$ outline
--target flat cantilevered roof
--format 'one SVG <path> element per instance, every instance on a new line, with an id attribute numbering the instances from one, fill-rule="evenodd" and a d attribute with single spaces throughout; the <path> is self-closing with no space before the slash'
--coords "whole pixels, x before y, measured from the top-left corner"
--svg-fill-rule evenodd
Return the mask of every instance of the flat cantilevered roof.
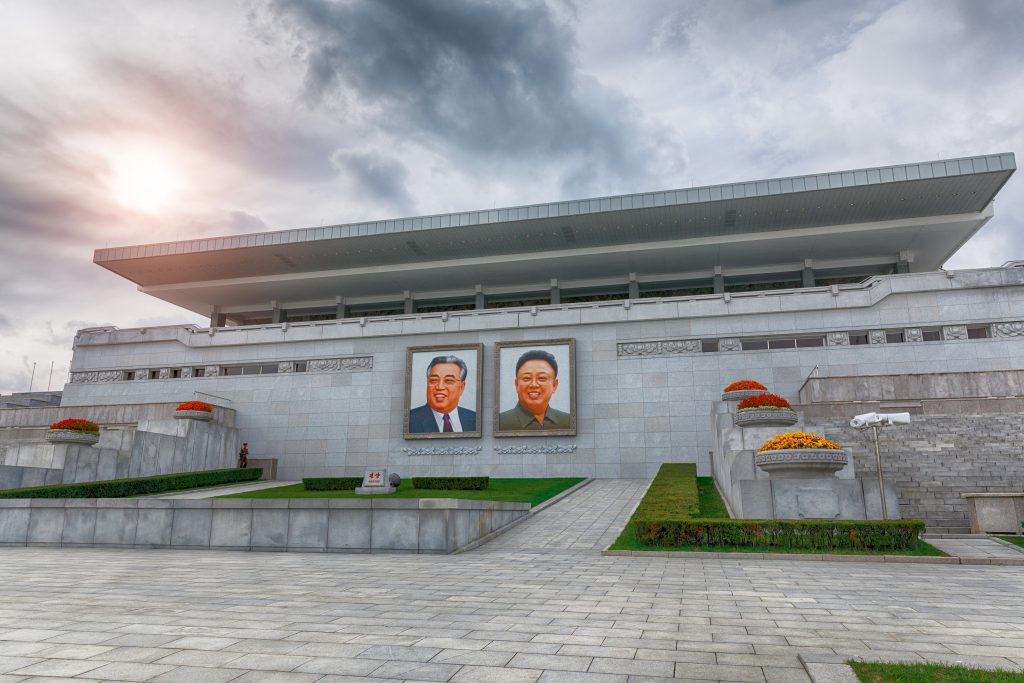
<path id="1" fill-rule="evenodd" d="M 991 201 L 1016 169 L 1013 153 L 990 155 L 710 186 L 397 219 L 103 249 L 95 251 L 94 262 L 138 284 L 142 291 L 205 314 L 214 306 L 252 307 L 265 302 L 332 300 L 337 296 L 364 297 L 404 291 L 455 290 L 477 286 L 506 287 L 553 278 L 582 280 L 632 273 L 699 273 L 719 267 L 724 273 L 788 267 L 809 260 L 838 268 L 862 263 L 889 263 L 909 254 L 913 271 L 937 269 L 991 217 Z"/>

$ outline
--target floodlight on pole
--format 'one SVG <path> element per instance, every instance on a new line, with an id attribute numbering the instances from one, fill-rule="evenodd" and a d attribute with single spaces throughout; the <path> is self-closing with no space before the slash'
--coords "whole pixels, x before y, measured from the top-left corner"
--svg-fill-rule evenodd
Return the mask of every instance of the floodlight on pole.
<path id="1" fill-rule="evenodd" d="M 889 425 L 887 426 L 910 424 L 910 415 L 907 411 L 903 413 L 870 413 L 858 415 L 851 419 L 850 425 L 855 428 L 862 429 L 870 427 L 872 429 L 874 446 L 876 458 L 876 468 L 883 521 L 888 519 L 887 506 L 884 489 L 878 434 L 878 426 Z"/>

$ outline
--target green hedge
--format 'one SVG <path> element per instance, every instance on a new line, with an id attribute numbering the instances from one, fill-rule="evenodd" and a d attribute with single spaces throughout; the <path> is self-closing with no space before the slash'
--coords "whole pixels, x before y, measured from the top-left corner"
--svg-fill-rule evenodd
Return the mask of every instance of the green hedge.
<path id="1" fill-rule="evenodd" d="M 0 498 L 118 498 L 160 493 L 224 484 L 259 480 L 262 475 L 262 468 L 231 469 L 191 472 L 127 479 L 77 483 L 15 489 L 0 491 Z"/>
<path id="2" fill-rule="evenodd" d="M 489 486 L 489 477 L 412 477 L 413 488 L 420 489 L 445 490 L 486 490 Z"/>
<path id="3" fill-rule="evenodd" d="M 922 522 L 915 520 L 792 520 L 706 519 L 672 520 L 635 519 L 632 523 L 633 531 L 638 541 L 647 545 L 671 547 L 680 546 L 743 546 L 776 547 L 782 549 L 811 549 L 904 550 L 913 547 L 925 528 Z"/>
<path id="4" fill-rule="evenodd" d="M 303 478 L 302 483 L 304 490 L 314 491 L 353 490 L 362 485 L 363 477 L 328 477 L 326 478 Z"/>
<path id="5" fill-rule="evenodd" d="M 645 545 L 659 547 L 703 546 L 774 547 L 782 549 L 814 549 L 903 550 L 913 547 L 924 530 L 924 523 L 914 520 L 801 520 L 701 519 L 695 464 L 663 464 L 653 482 L 628 523 L 637 541 Z"/>

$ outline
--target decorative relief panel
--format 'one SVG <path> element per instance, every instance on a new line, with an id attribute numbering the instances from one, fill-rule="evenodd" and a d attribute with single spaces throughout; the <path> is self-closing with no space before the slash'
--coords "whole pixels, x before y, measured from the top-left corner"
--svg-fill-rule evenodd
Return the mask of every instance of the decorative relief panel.
<path id="1" fill-rule="evenodd" d="M 921 328 L 906 328 L 904 331 L 904 338 L 906 342 L 919 342 L 923 341 L 923 336 Z"/>
<path id="2" fill-rule="evenodd" d="M 849 346 L 849 333 L 845 331 L 841 332 L 831 332 L 827 333 L 827 344 L 830 346 Z"/>
<path id="3" fill-rule="evenodd" d="M 120 381 L 123 377 L 123 371 L 88 371 L 84 372 L 71 372 L 71 383 L 100 383 Z"/>
<path id="4" fill-rule="evenodd" d="M 190 367 L 181 368 L 181 373 L 180 378 L 191 378 L 193 375 L 193 369 Z"/>
<path id="5" fill-rule="evenodd" d="M 448 447 L 407 447 L 402 449 L 404 454 L 411 456 L 426 456 L 445 455 L 466 456 L 479 454 L 482 450 L 482 446 L 461 447 L 463 446 L 450 446 Z"/>
<path id="6" fill-rule="evenodd" d="M 168 368 L 160 368 L 158 378 L 161 379 L 171 379 L 171 370 Z"/>
<path id="7" fill-rule="evenodd" d="M 577 449 L 577 444 L 555 444 L 545 445 L 512 446 L 497 446 L 493 449 L 498 455 L 541 454 L 560 454 L 571 453 Z"/>
<path id="8" fill-rule="evenodd" d="M 869 333 L 869 344 L 882 344 L 886 343 L 886 334 L 884 330 L 870 330 Z"/>
<path id="9" fill-rule="evenodd" d="M 136 369 L 134 379 L 137 381 L 143 381 L 149 379 L 149 371 L 146 369 L 142 369 L 137 371 Z"/>
<path id="10" fill-rule="evenodd" d="M 738 351 L 742 350 L 741 340 L 737 338 L 726 338 L 719 340 L 719 351 L 730 352 Z"/>
<path id="11" fill-rule="evenodd" d="M 993 336 L 998 337 L 1017 337 L 1024 336 L 1024 322 L 1012 322 L 1008 323 L 996 323 L 992 325 Z"/>
<path id="12" fill-rule="evenodd" d="M 211 377 L 218 376 L 220 372 L 219 366 L 205 366 L 204 371 L 206 377 Z"/>
<path id="13" fill-rule="evenodd" d="M 701 340 L 670 340 L 663 341 L 632 343 L 620 343 L 617 347 L 618 356 L 632 357 L 654 355 L 675 354 L 696 353 L 701 351 Z"/>
<path id="14" fill-rule="evenodd" d="M 278 373 L 291 373 L 294 368 L 294 363 L 290 362 L 279 362 L 278 365 Z"/>
<path id="15" fill-rule="evenodd" d="M 955 325 L 953 326 L 947 326 L 943 327 L 943 339 L 948 340 L 959 340 L 968 338 L 966 325 Z"/>
<path id="16" fill-rule="evenodd" d="M 373 365 L 373 356 L 364 356 L 362 357 L 357 357 L 333 359 L 318 359 L 307 361 L 307 372 L 351 371 L 368 369 L 372 369 Z"/>

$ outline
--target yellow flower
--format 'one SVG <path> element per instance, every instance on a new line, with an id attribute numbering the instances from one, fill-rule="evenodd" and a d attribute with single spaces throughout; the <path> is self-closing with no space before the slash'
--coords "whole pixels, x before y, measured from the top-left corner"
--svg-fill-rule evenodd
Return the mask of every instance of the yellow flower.
<path id="1" fill-rule="evenodd" d="M 759 448 L 759 452 L 788 449 L 842 449 L 840 444 L 815 434 L 803 432 L 789 432 L 777 436 L 767 441 Z"/>

